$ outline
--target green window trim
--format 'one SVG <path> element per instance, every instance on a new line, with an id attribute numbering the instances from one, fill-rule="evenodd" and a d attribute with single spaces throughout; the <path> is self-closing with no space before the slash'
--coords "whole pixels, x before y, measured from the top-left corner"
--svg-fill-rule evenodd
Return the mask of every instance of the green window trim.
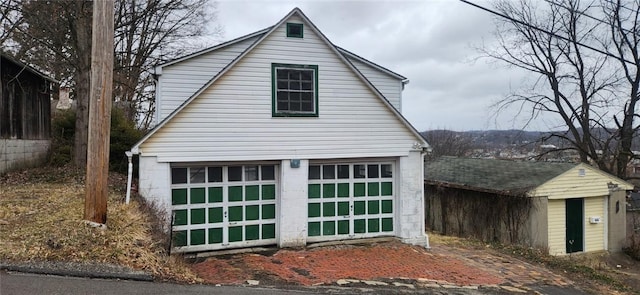
<path id="1" fill-rule="evenodd" d="M 318 102 L 318 95 L 319 91 L 318 82 L 318 65 L 304 65 L 288 64 L 272 63 L 272 117 L 319 117 Z M 313 80 L 313 88 L 314 92 L 312 97 L 314 101 L 313 103 L 314 109 L 312 112 L 290 111 L 285 110 L 281 111 L 277 109 L 277 69 L 306 69 L 313 70 L 314 75 Z"/>
<path id="2" fill-rule="evenodd" d="M 303 24 L 299 23 L 287 23 L 286 26 L 286 33 L 287 37 L 296 38 L 303 38 L 304 36 L 304 29 Z"/>

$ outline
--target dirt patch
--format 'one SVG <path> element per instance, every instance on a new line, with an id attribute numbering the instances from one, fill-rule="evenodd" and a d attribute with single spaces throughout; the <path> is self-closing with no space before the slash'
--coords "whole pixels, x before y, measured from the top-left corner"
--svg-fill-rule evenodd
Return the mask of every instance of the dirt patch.
<path id="1" fill-rule="evenodd" d="M 605 264 L 601 268 L 601 269 L 608 272 L 626 285 L 640 293 L 640 262 L 631 258 L 623 253 L 616 253 L 603 257 L 601 261 Z"/>

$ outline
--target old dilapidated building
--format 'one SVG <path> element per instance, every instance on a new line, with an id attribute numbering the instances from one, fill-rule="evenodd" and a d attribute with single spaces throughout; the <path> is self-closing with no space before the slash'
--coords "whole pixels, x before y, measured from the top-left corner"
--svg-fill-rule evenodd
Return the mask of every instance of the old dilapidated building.
<path id="1" fill-rule="evenodd" d="M 5 54 L 0 54 L 0 79 L 1 83 L 0 92 L 0 173 L 37 165 L 45 161 L 50 145 L 51 121 L 51 95 L 58 83 L 37 70 Z"/>

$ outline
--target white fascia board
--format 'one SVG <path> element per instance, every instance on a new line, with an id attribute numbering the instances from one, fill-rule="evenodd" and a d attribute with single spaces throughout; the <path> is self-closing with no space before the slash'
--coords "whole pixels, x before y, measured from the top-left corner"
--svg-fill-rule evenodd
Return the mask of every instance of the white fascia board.
<path id="1" fill-rule="evenodd" d="M 346 55 L 347 57 L 355 59 L 368 65 L 386 74 L 402 81 L 402 83 L 408 83 L 409 80 L 405 77 L 384 67 L 364 58 L 360 56 L 341 47 L 334 45 L 338 50 L 341 54 Z"/>
<path id="2" fill-rule="evenodd" d="M 161 69 L 159 73 L 157 70 L 163 67 L 169 66 L 201 55 L 206 54 L 219 49 L 238 43 L 265 33 L 271 30 L 271 27 L 259 31 L 239 37 L 229 41 L 221 43 L 212 47 L 207 48 L 175 59 L 161 63 L 156 66 L 156 73 L 161 75 Z"/>

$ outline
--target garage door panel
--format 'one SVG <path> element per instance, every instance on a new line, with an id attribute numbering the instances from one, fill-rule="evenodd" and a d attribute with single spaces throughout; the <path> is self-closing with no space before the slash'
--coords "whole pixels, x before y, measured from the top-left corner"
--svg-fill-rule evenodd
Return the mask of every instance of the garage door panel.
<path id="1" fill-rule="evenodd" d="M 172 168 L 172 186 L 171 195 L 173 214 L 173 244 L 177 252 L 200 251 L 271 244 L 276 242 L 276 233 L 277 165 L 259 164 L 261 165 L 248 164 L 246 165 L 187 167 Z"/>
<path id="2" fill-rule="evenodd" d="M 327 164 L 310 164 L 309 169 L 308 202 L 308 231 L 309 241 L 315 241 L 346 238 L 369 237 L 393 234 L 393 201 L 394 197 L 393 172 L 393 162 L 383 163 Z"/>

